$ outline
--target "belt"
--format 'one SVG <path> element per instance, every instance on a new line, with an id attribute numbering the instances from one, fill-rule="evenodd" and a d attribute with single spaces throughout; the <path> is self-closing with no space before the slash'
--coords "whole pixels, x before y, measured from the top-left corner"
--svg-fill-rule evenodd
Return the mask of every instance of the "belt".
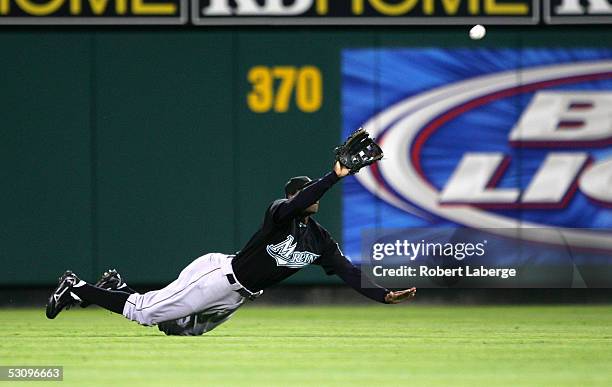
<path id="1" fill-rule="evenodd" d="M 234 291 L 239 293 L 242 297 L 246 298 L 252 301 L 253 300 L 260 296 L 262 292 L 261 291 L 259 292 L 253 293 L 243 287 L 242 287 Z M 225 275 L 228 281 L 231 285 L 237 283 L 237 282 L 233 274 L 230 273 Z"/>

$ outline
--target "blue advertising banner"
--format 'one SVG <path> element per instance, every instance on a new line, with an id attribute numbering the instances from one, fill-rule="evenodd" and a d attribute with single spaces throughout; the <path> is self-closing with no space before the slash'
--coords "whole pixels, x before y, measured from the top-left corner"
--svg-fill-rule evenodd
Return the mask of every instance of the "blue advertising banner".
<path id="1" fill-rule="evenodd" d="M 345 49 L 342 54 L 342 102 L 343 136 L 362 126 L 376 138 L 385 152 L 385 158 L 378 164 L 344 180 L 343 240 L 345 253 L 355 262 L 366 263 L 372 256 L 364 256 L 371 247 L 363 246 L 364 235 L 385 234 L 385 230 L 420 228 L 456 228 L 498 230 L 495 234 L 513 238 L 516 229 L 536 229 L 541 231 L 520 233 L 522 238 L 534 243 L 561 243 L 572 249 L 596 249 L 598 265 L 612 266 L 612 234 L 601 231 L 612 227 L 612 49 L 572 48 L 493 49 L 384 48 L 380 49 Z M 556 230 L 551 241 L 546 230 Z M 520 286 L 531 286 L 535 283 L 524 283 Z"/>

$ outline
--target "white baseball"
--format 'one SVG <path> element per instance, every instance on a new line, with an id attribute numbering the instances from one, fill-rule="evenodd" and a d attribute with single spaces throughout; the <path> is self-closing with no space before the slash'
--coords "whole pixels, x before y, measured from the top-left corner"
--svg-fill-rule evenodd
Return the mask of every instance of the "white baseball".
<path id="1" fill-rule="evenodd" d="M 486 34 L 486 30 L 484 26 L 483 26 L 479 24 L 472 27 L 469 32 L 469 35 L 472 40 L 479 40 L 483 38 Z"/>

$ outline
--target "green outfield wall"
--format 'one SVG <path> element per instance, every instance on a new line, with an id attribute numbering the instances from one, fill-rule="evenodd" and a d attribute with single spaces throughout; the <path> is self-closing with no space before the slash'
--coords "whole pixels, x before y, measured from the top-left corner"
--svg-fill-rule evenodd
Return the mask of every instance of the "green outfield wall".
<path id="1" fill-rule="evenodd" d="M 491 47 L 572 46 L 602 47 L 612 45 L 612 27 L 538 27 L 490 28 L 487 39 L 475 43 L 467 38 L 466 28 L 330 29 L 299 28 L 209 29 L 122 29 L 0 30 L 0 150 L 2 193 L 0 204 L 0 285 L 48 285 L 68 267 L 90 281 L 108 267 L 116 267 L 132 284 L 161 283 L 172 280 L 190 260 L 207 252 L 232 252 L 239 250 L 258 226 L 268 203 L 281 196 L 284 182 L 293 175 L 319 176 L 330 169 L 333 148 L 340 140 L 340 50 L 351 47 L 457 47 L 477 45 Z M 340 239 L 341 229 L 341 185 L 325 196 L 318 220 Z M 311 283 L 329 281 L 316 266 L 290 280 L 294 283 Z"/>

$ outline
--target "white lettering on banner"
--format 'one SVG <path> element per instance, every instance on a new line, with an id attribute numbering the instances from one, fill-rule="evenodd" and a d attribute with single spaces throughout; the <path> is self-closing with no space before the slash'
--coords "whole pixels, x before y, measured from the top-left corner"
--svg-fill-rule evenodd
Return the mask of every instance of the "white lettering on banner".
<path id="1" fill-rule="evenodd" d="M 580 189 L 584 194 L 593 199 L 608 205 L 612 205 L 612 160 L 607 160 L 591 166 L 584 172 L 579 182 Z"/>
<path id="2" fill-rule="evenodd" d="M 466 153 L 440 195 L 440 203 L 491 204 L 517 203 L 520 193 L 518 188 L 495 188 L 490 184 L 502 176 L 498 174 L 504 172 L 502 165 L 506 160 L 502 153 Z M 588 159 L 588 153 L 562 152 L 553 152 L 548 155 L 521 196 L 520 203 L 556 204 L 561 202 L 566 196 Z"/>
<path id="3" fill-rule="evenodd" d="M 557 203 L 561 202 L 575 182 L 578 175 L 588 160 L 588 153 L 550 153 L 546 158 L 522 196 L 521 202 L 526 203 Z"/>
<path id="4" fill-rule="evenodd" d="M 440 196 L 440 203 L 458 202 L 477 203 L 512 203 L 516 202 L 519 196 L 519 190 L 514 188 L 489 188 L 487 187 L 495 174 L 501 167 L 504 157 L 503 153 L 467 153 L 462 158 L 461 162 L 455 170 Z"/>
<path id="5" fill-rule="evenodd" d="M 509 136 L 511 142 L 548 142 L 561 141 L 565 142 L 580 141 L 594 141 L 607 139 L 612 137 L 612 116 L 609 111 L 612 104 L 612 92 L 537 92 L 531 102 L 512 130 Z"/>
<path id="6" fill-rule="evenodd" d="M 254 0 L 235 0 L 236 4 L 235 10 L 230 4 L 230 0 L 211 0 L 210 5 L 203 10 L 202 14 L 206 16 L 230 16 L 234 14 L 246 16 L 287 16 L 298 15 L 303 13 L 313 6 L 313 0 L 294 0 L 290 5 L 285 5 L 282 0 L 268 0 L 261 6 Z"/>
<path id="7" fill-rule="evenodd" d="M 555 13 L 558 15 L 579 15 L 588 14 L 597 15 L 608 14 L 612 14 L 612 5 L 606 0 L 587 0 L 587 5 L 586 10 L 581 4 L 581 0 L 562 0 L 560 5 L 555 7 Z"/>

